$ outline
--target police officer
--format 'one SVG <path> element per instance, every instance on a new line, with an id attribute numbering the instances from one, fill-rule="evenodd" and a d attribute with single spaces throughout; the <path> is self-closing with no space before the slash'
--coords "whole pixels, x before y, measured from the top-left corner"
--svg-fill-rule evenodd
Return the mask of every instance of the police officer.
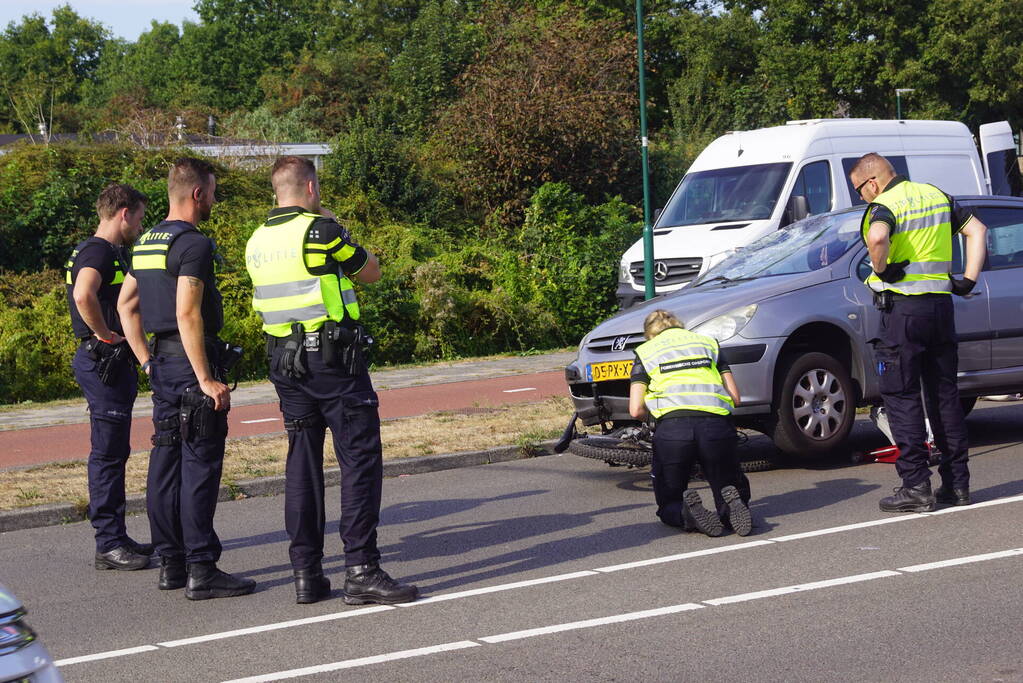
<path id="1" fill-rule="evenodd" d="M 298 603 L 313 603 L 328 596 L 331 584 L 323 572 L 324 514 L 323 450 L 326 427 L 330 427 L 335 453 L 341 469 L 341 506 L 340 535 L 344 546 L 346 570 L 343 599 L 349 604 L 410 602 L 419 596 L 416 586 L 399 584 L 380 568 L 377 536 L 382 484 L 382 457 L 377 400 L 362 353 L 366 339 L 352 280 L 369 283 L 379 280 L 380 270 L 376 257 L 354 242 L 329 211 L 321 209 L 319 183 L 312 161 L 289 155 L 276 160 L 270 176 L 278 205 L 246 245 L 246 265 L 254 286 L 253 305 L 262 318 L 267 337 L 271 379 L 278 393 L 289 441 L 286 469 L 285 518 Z"/>
<path id="2" fill-rule="evenodd" d="M 752 531 L 752 521 L 748 506 L 750 495 L 749 481 L 741 470 L 736 454 L 736 433 L 729 416 L 739 400 L 739 390 L 715 339 L 686 330 L 678 318 L 666 310 L 659 309 L 649 313 L 644 322 L 645 342 L 636 348 L 631 380 L 629 410 L 633 418 L 646 419 L 649 413 L 656 421 L 653 442 L 652 477 L 658 516 L 666 524 L 690 530 L 698 530 L 710 536 L 721 536 L 724 521 L 739 535 L 746 536 Z M 700 464 L 715 499 L 716 513 L 704 509 L 698 492 L 687 488 L 692 467 L 697 460 Z"/>
<path id="3" fill-rule="evenodd" d="M 96 542 L 95 569 L 137 570 L 146 567 L 153 552 L 153 545 L 137 543 L 128 536 L 125 527 L 125 468 L 130 449 L 131 412 L 137 393 L 137 376 L 116 309 L 117 300 L 128 266 L 127 248 L 139 235 L 148 198 L 129 185 L 111 184 L 102 191 L 96 203 L 99 224 L 95 234 L 77 245 L 67 260 L 65 277 L 72 329 L 80 343 L 72 362 L 72 368 L 86 398 L 90 413 L 91 449 L 88 461 L 89 517 L 94 528 Z"/>
<path id="4" fill-rule="evenodd" d="M 936 502 L 964 505 L 970 504 L 967 435 L 957 387 L 957 350 L 952 295 L 967 296 L 975 285 L 986 256 L 986 226 L 934 185 L 913 182 L 895 172 L 889 161 L 873 152 L 860 158 L 848 175 L 859 196 L 868 203 L 862 222 L 862 236 L 867 246 L 873 270 L 865 282 L 875 293 L 875 303 L 881 311 L 881 332 L 874 348 L 880 390 L 899 454 L 895 467 L 903 482 L 894 495 L 880 500 L 880 510 L 892 512 L 933 510 Z M 935 440 L 943 455 L 938 469 L 942 484 L 932 495 L 921 384 L 931 408 L 929 415 Z M 954 236 L 959 231 L 966 237 L 966 263 L 963 279 L 950 276 Z"/>
<path id="5" fill-rule="evenodd" d="M 214 278 L 214 244 L 196 228 L 199 223 L 209 218 L 217 187 L 213 168 L 205 161 L 184 157 L 173 163 L 168 176 L 169 216 L 140 237 L 132 254 L 132 276 L 126 278 L 119 305 L 128 338 L 144 356 L 143 368 L 149 373 L 153 392 L 155 432 L 147 482 L 147 507 L 154 543 L 161 556 L 160 590 L 184 588 L 187 599 L 193 600 L 237 596 L 253 592 L 256 582 L 226 574 L 216 567 L 222 548 L 213 523 L 222 470 L 230 395 L 221 372 L 217 334 L 223 326 L 222 302 Z M 146 351 L 142 331 L 152 335 Z"/>

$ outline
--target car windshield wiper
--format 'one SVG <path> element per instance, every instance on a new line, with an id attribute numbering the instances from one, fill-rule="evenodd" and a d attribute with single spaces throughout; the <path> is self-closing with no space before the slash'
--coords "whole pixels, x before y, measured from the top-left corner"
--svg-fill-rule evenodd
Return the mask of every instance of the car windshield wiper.
<path id="1" fill-rule="evenodd" d="M 717 275 L 706 279 L 701 280 L 693 284 L 694 287 L 713 282 L 719 281 L 727 284 L 730 283 L 752 280 L 756 276 L 748 276 L 731 278 L 724 275 Z"/>

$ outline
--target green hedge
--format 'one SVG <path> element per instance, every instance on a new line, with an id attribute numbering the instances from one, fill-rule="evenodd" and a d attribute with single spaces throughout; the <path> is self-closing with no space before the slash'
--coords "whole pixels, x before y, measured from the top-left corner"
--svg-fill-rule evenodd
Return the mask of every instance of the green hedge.
<path id="1" fill-rule="evenodd" d="M 358 241 L 380 257 L 384 277 L 378 283 L 358 286 L 364 321 L 378 342 L 371 358 L 376 365 L 574 345 L 590 327 L 613 312 L 617 263 L 621 253 L 642 232 L 637 210 L 616 198 L 594 207 L 564 184 L 546 184 L 534 193 L 521 225 L 500 236 L 439 218 L 429 227 L 402 210 L 393 211 L 361 187 L 344 194 L 336 176 L 324 173 L 325 205 L 333 208 Z M 0 243 L 6 246 L 0 260 L 0 404 L 79 395 L 69 367 L 75 344 L 70 332 L 61 265 L 72 245 L 92 232 L 95 226 L 93 203 L 100 188 L 110 181 L 130 182 L 152 198 L 144 224 L 153 225 L 166 213 L 165 171 L 175 152 L 150 153 L 124 147 L 70 147 L 21 148 L 0 158 Z M 248 380 L 266 377 L 260 322 L 250 305 L 251 284 L 244 266 L 244 244 L 272 206 L 267 172 L 218 167 L 219 202 L 202 230 L 216 239 L 227 265 L 218 278 L 224 300 L 226 324 L 222 336 L 247 348 L 240 375 Z"/>

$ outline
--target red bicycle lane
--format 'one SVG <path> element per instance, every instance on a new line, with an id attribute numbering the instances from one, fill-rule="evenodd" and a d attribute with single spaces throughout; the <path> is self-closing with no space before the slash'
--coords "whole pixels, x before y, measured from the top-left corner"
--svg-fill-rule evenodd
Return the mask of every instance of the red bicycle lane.
<path id="1" fill-rule="evenodd" d="M 536 402 L 553 396 L 566 395 L 567 388 L 562 371 L 538 373 L 383 390 L 378 391 L 381 419 L 411 417 L 434 412 L 496 407 L 509 404 Z M 0 469 L 83 459 L 87 458 L 90 450 L 89 423 L 73 424 L 0 431 Z M 283 432 L 283 423 L 277 403 L 232 407 L 229 418 L 229 439 Z M 132 423 L 132 452 L 148 450 L 153 432 L 152 421 L 148 418 L 135 418 Z"/>

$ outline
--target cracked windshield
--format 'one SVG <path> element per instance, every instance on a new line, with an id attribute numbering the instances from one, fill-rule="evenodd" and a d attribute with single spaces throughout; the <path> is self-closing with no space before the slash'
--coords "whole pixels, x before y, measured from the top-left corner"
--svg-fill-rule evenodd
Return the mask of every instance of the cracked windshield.
<path id="1" fill-rule="evenodd" d="M 810 217 L 767 235 L 736 252 L 708 271 L 696 285 L 714 281 L 731 281 L 751 279 L 757 277 L 803 273 L 819 269 L 833 263 L 861 240 L 859 230 L 862 211 L 853 211 L 836 215 Z"/>

